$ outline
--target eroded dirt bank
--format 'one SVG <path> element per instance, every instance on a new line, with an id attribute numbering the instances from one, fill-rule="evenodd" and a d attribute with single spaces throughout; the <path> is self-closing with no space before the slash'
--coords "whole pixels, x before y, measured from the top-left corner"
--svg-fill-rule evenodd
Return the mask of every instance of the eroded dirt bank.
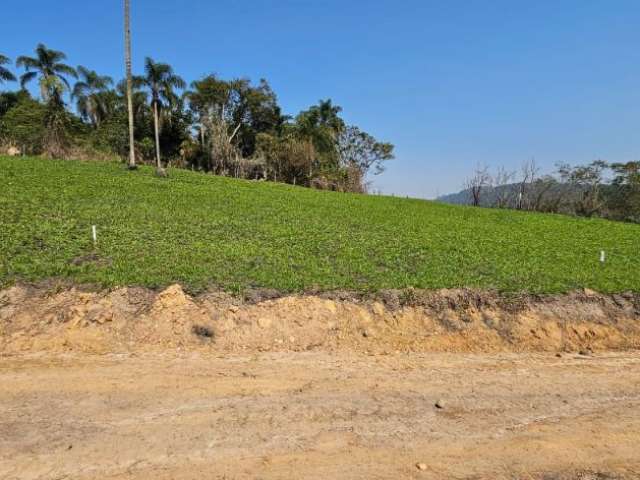
<path id="1" fill-rule="evenodd" d="M 87 292 L 73 288 L 60 291 L 26 286 L 16 286 L 0 292 L 0 352 L 46 351 L 121 352 L 171 349 L 199 349 L 228 352 L 338 350 L 381 353 L 414 352 L 593 351 L 634 349 L 640 347 L 640 298 L 637 294 L 603 295 L 588 291 L 556 296 L 501 297 L 486 293 L 461 290 L 430 292 L 387 292 L 373 299 L 364 299 L 344 294 L 329 296 L 299 296 L 247 301 L 219 293 L 208 293 L 192 299 L 178 284 L 159 292 L 137 288 L 124 288 L 111 291 Z"/>
<path id="2" fill-rule="evenodd" d="M 191 351 L 182 355 L 154 353 L 94 356 L 83 354 L 0 356 L 0 478 L 7 480 L 68 479 L 244 480 L 337 479 L 587 480 L 640 479 L 640 356 L 636 353 L 600 353 L 587 357 L 576 354 L 470 354 L 422 354 L 366 355 L 343 352 L 276 352 L 245 355 L 230 353 L 214 355 Z"/>

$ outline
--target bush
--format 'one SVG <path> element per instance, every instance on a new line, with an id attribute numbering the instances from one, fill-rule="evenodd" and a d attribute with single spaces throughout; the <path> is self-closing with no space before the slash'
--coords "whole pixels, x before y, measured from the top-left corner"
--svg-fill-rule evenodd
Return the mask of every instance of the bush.
<path id="1" fill-rule="evenodd" d="M 31 154 L 41 154 L 43 147 L 43 141 L 45 134 L 45 125 L 46 107 L 28 96 L 24 96 L 16 101 L 0 119 L 0 137 L 3 143 L 19 147 L 24 153 Z"/>

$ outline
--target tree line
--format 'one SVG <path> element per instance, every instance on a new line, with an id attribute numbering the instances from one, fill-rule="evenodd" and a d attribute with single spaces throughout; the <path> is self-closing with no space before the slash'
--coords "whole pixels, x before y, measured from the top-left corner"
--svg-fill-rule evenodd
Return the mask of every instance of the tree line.
<path id="1" fill-rule="evenodd" d="M 144 73 L 118 82 L 85 66 L 71 67 L 64 53 L 39 44 L 33 55 L 17 57 L 15 67 L 23 70 L 20 75 L 10 70 L 11 60 L 0 54 L 0 83 L 19 82 L 20 90 L 0 92 L 0 150 L 13 154 L 44 155 L 57 158 L 105 158 L 117 156 L 134 168 L 136 160 L 156 165 L 158 174 L 164 174 L 167 165 L 239 178 L 260 179 L 341 191 L 366 192 L 368 175 L 382 173 L 385 162 L 394 158 L 394 145 L 376 139 L 356 126 L 346 124 L 341 117 L 341 108 L 328 100 L 323 100 L 294 116 L 284 114 L 269 83 L 263 79 L 256 84 L 245 78 L 225 80 L 212 73 L 188 84 L 170 65 L 147 57 L 144 63 Z M 34 98 L 25 87 L 37 81 L 39 95 Z M 130 146 L 130 131 L 134 150 Z"/>
<path id="2" fill-rule="evenodd" d="M 621 163 L 612 163 L 601 160 L 597 160 L 585 165 L 558 164 L 556 171 L 550 174 L 543 174 L 533 159 L 524 163 L 519 171 L 511 170 L 501 167 L 492 173 L 487 166 L 478 166 L 466 181 L 460 199 L 471 205 L 498 208 L 505 208 L 552 213 L 559 213 L 589 217 L 599 217 L 640 223 L 640 161 L 632 161 Z"/>

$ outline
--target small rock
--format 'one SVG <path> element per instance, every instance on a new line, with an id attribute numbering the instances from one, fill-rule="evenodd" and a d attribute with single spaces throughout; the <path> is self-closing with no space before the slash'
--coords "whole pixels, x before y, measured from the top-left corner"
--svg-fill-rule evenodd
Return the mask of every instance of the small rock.
<path id="1" fill-rule="evenodd" d="M 10 156 L 14 157 L 15 156 L 19 156 L 21 153 L 21 151 L 17 148 L 13 146 L 12 146 L 7 149 L 7 155 Z"/>
<path id="2" fill-rule="evenodd" d="M 192 333 L 197 336 L 203 338 L 213 338 L 214 334 L 213 330 L 208 327 L 200 325 L 193 325 L 192 329 Z"/>
<path id="3" fill-rule="evenodd" d="M 335 302 L 330 300 L 326 300 L 325 303 L 325 307 L 330 313 L 331 314 L 335 314 L 337 311 L 336 303 Z"/>
<path id="4" fill-rule="evenodd" d="M 417 463 L 416 466 L 417 469 L 423 471 L 427 470 L 427 465 L 424 463 Z"/>
<path id="5" fill-rule="evenodd" d="M 112 321 L 112 315 L 110 311 L 101 305 L 96 305 L 89 308 L 86 313 L 85 316 L 86 321 L 93 323 L 104 324 L 104 323 Z"/>
<path id="6" fill-rule="evenodd" d="M 578 352 L 580 356 L 587 356 L 591 355 L 591 352 L 588 350 L 583 349 Z"/>
<path id="7" fill-rule="evenodd" d="M 588 288 L 584 288 L 584 294 L 588 297 L 593 297 L 598 296 L 598 292 Z"/>
<path id="8" fill-rule="evenodd" d="M 384 305 L 379 302 L 375 302 L 372 306 L 372 310 L 375 315 L 378 316 L 382 316 L 384 315 L 386 311 Z"/>
<path id="9" fill-rule="evenodd" d="M 628 302 L 627 301 L 623 295 L 619 295 L 615 294 L 611 296 L 616 305 L 622 308 L 626 308 L 628 306 Z"/>
<path id="10" fill-rule="evenodd" d="M 557 353 L 554 355 L 558 358 L 562 358 L 562 354 L 558 352 L 559 353 Z"/>
<path id="11" fill-rule="evenodd" d="M 435 403 L 435 407 L 438 409 L 443 409 L 445 408 L 445 404 L 444 400 L 440 399 Z"/>

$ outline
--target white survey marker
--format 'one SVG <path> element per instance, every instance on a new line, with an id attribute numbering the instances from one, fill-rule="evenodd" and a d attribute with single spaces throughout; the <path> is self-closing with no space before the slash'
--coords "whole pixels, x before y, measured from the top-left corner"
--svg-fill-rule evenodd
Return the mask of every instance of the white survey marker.
<path id="1" fill-rule="evenodd" d="M 92 237 L 94 245 L 97 243 L 97 229 L 96 225 L 93 225 L 92 228 Z"/>

